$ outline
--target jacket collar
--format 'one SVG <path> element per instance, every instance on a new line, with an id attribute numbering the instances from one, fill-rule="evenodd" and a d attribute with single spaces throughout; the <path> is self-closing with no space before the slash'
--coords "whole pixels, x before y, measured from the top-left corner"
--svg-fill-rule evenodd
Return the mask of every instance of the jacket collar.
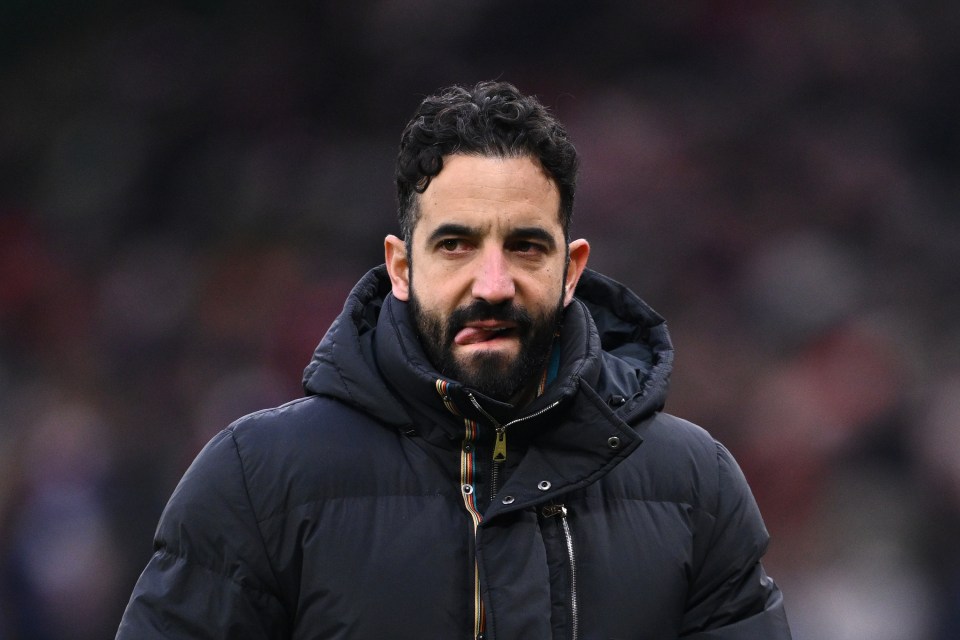
<path id="1" fill-rule="evenodd" d="M 623 285 L 587 269 L 581 278 L 574 300 L 565 312 L 560 339 L 561 361 L 558 375 L 542 396 L 521 411 L 464 387 L 458 381 L 442 378 L 428 361 L 407 312 L 407 305 L 392 296 L 386 268 L 381 265 L 364 276 L 348 297 L 344 309 L 323 338 L 303 376 L 306 393 L 333 396 L 403 430 L 414 430 L 433 443 L 459 442 L 463 437 L 463 421 L 451 417 L 451 410 L 463 418 L 488 423 L 487 413 L 502 424 L 552 406 L 542 416 L 525 421 L 521 433 L 549 439 L 562 436 L 558 448 L 576 443 L 584 421 L 636 426 L 663 406 L 673 353 L 664 320 Z"/>

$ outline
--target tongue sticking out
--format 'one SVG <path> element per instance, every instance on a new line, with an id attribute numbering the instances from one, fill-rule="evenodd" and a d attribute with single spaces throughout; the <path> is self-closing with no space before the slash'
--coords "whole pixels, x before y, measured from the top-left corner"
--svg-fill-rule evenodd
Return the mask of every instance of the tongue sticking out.
<path id="1" fill-rule="evenodd" d="M 478 327 L 466 327 L 458 332 L 454 339 L 455 344 L 460 345 L 468 345 L 487 341 L 499 336 L 507 334 L 503 329 L 497 330 Z"/>

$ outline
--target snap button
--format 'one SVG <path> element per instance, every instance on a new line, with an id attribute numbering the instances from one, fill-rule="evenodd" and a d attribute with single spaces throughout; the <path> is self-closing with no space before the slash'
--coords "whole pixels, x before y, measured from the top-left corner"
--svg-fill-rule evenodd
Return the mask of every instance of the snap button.
<path id="1" fill-rule="evenodd" d="M 611 436 L 607 441 L 609 448 L 615 449 L 620 446 L 620 441 L 619 437 L 615 436 Z"/>
<path id="2" fill-rule="evenodd" d="M 514 496 L 511 496 L 507 495 L 509 496 L 504 496 L 501 501 L 504 505 L 508 505 L 513 503 L 515 500 Z"/>
<path id="3" fill-rule="evenodd" d="M 538 485 L 538 489 L 542 491 L 546 491 L 550 489 L 552 485 L 550 481 L 546 480 L 542 480 Z"/>
<path id="4" fill-rule="evenodd" d="M 621 406 L 626 403 L 626 399 L 624 396 L 615 394 L 610 396 L 608 403 L 614 406 Z"/>
<path id="5" fill-rule="evenodd" d="M 470 443 L 467 443 L 463 445 L 463 450 L 468 453 L 472 451 L 473 447 Z"/>
<path id="6" fill-rule="evenodd" d="M 465 495 L 469 495 L 473 493 L 473 486 L 469 484 L 463 484 L 461 487 L 462 491 Z"/>

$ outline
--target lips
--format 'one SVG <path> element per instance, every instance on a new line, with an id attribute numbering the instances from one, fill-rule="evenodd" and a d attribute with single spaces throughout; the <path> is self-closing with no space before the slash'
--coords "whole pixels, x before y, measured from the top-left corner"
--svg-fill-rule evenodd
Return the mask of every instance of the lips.
<path id="1" fill-rule="evenodd" d="M 484 322 L 474 323 L 461 329 L 454 337 L 454 343 L 461 346 L 475 344 L 489 341 L 494 339 L 513 335 L 515 327 L 510 324 L 505 324 L 501 322 L 491 321 L 493 322 Z"/>

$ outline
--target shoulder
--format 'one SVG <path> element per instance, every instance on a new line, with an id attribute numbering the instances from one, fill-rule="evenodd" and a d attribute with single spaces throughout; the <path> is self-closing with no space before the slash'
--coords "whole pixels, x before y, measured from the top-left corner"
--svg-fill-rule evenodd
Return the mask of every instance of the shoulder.
<path id="1" fill-rule="evenodd" d="M 275 407 L 263 409 L 241 417 L 229 425 L 226 430 L 234 433 L 236 437 L 244 439 L 271 438 L 279 431 L 296 432 L 306 429 L 335 429 L 348 423 L 352 424 L 362 419 L 373 422 L 369 415 L 336 399 L 325 396 L 310 395 L 302 398 L 296 399 Z"/>
<path id="2" fill-rule="evenodd" d="M 675 452 L 687 452 L 691 455 L 709 457 L 714 454 L 717 442 L 711 434 L 704 428 L 696 424 L 671 414 L 663 412 L 658 412 L 645 423 L 637 427 L 640 434 L 644 439 L 645 443 L 660 447 L 666 447 Z"/>
<path id="3" fill-rule="evenodd" d="M 732 454 L 703 427 L 673 415 L 659 412 L 637 427 L 644 441 L 633 453 L 623 471 L 638 474 L 644 487 L 658 499 L 688 503 L 715 515 L 720 508 L 720 498 L 723 493 L 749 493 L 749 488 Z"/>
<path id="4" fill-rule="evenodd" d="M 371 470 L 389 472 L 387 461 L 405 459 L 397 454 L 403 436 L 394 428 L 383 425 L 367 414 L 331 398 L 310 396 L 280 406 L 255 412 L 237 420 L 211 439 L 194 461 L 180 482 L 178 501 L 194 505 L 246 502 L 258 521 L 301 504 L 327 497 L 364 492 L 374 481 Z M 222 501 L 224 492 L 229 492 L 229 501 Z"/>
<path id="5" fill-rule="evenodd" d="M 692 472 L 715 472 L 717 468 L 717 458 L 721 445 L 707 430 L 700 426 L 676 416 L 662 412 L 656 414 L 639 426 L 638 431 L 644 441 L 637 450 L 647 459 L 646 463 L 673 469 L 679 474 L 688 474 Z"/>
<path id="6" fill-rule="evenodd" d="M 272 408 L 266 409 L 244 416 L 228 426 L 224 431 L 234 440 L 241 460 L 250 463 L 271 460 L 278 463 L 311 456 L 324 456 L 324 452 L 336 451 L 341 456 L 396 442 L 397 430 L 383 424 L 368 414 L 333 398 L 321 396 L 309 396 Z"/>

